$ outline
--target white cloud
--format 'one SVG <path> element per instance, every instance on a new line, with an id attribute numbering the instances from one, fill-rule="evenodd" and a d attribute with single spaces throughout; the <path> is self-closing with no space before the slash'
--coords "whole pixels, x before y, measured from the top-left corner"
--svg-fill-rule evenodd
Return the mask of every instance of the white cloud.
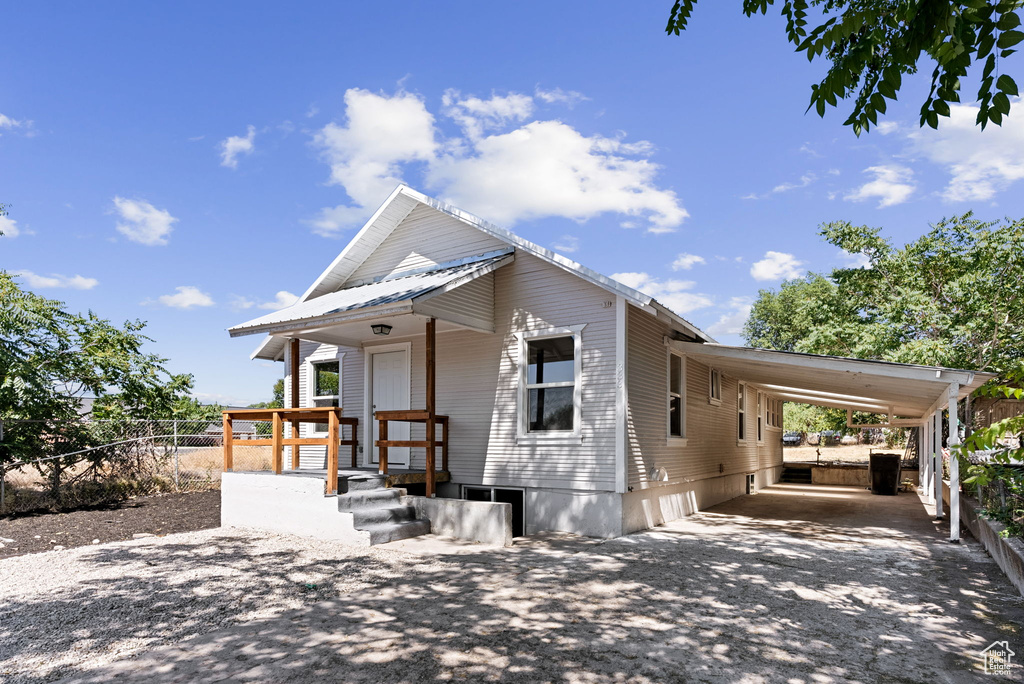
<path id="1" fill-rule="evenodd" d="M 258 307 L 262 309 L 278 310 L 295 304 L 300 297 L 287 291 L 278 291 L 273 300 L 259 304 Z"/>
<path id="2" fill-rule="evenodd" d="M 311 118 L 316 116 L 320 111 L 319 107 L 315 104 L 310 104 L 310 105 L 305 114 L 306 118 Z"/>
<path id="3" fill-rule="evenodd" d="M 0 216 L 0 233 L 3 233 L 0 237 L 13 238 L 18 236 L 21 232 L 21 231 L 17 225 L 17 221 L 6 216 Z"/>
<path id="4" fill-rule="evenodd" d="M 705 264 L 706 260 L 700 256 L 681 252 L 673 262 L 672 265 L 673 270 L 690 270 L 694 265 L 701 264 Z"/>
<path id="5" fill-rule="evenodd" d="M 485 130 L 498 129 L 510 123 L 524 120 L 532 114 L 534 105 L 533 99 L 526 95 L 514 93 L 504 96 L 493 95 L 486 100 L 471 96 L 463 98 L 457 90 L 450 89 L 444 93 L 442 100 L 444 114 L 455 121 L 471 139 L 479 139 Z"/>
<path id="6" fill-rule="evenodd" d="M 657 233 L 672 232 L 688 215 L 674 192 L 656 187 L 654 179 L 659 167 L 644 159 L 631 159 L 626 155 L 635 154 L 635 147 L 615 139 L 585 136 L 566 124 L 555 121 L 531 122 L 509 133 L 491 135 L 476 142 L 471 155 L 446 155 L 438 159 L 429 170 L 428 181 L 431 186 L 442 188 L 455 204 L 466 207 L 499 224 L 512 225 L 521 220 L 558 216 L 582 222 L 604 213 L 616 213 L 649 219 L 648 232 Z"/>
<path id="7" fill-rule="evenodd" d="M 353 202 L 322 210 L 311 223 L 315 232 L 330 236 L 368 217 L 374 208 L 399 184 L 408 165 L 421 162 L 426 188 L 497 223 L 510 226 L 521 220 L 556 216 L 582 222 L 608 212 L 647 220 L 649 233 L 673 232 L 688 215 L 674 192 L 657 186 L 655 179 L 660 167 L 641 157 L 654 149 L 649 141 L 627 142 L 621 137 L 586 136 L 560 121 L 524 121 L 533 113 L 533 97 L 514 93 L 483 99 L 448 91 L 444 97 L 443 115 L 460 126 L 465 137 L 445 139 L 421 98 L 401 91 L 391 96 L 353 89 L 345 93 L 347 124 L 329 123 L 313 139 L 331 168 L 331 182 L 343 187 Z"/>
<path id="8" fill-rule="evenodd" d="M 156 300 L 161 304 L 168 307 L 188 310 L 197 307 L 205 307 L 212 306 L 216 303 L 208 294 L 204 293 L 196 287 L 192 286 L 180 286 L 175 288 L 177 294 L 163 295 Z"/>
<path id="9" fill-rule="evenodd" d="M 99 281 L 94 278 L 84 277 L 80 275 L 68 276 L 57 274 L 51 274 L 47 276 L 39 275 L 27 270 L 14 271 L 14 274 L 23 278 L 27 285 L 32 289 L 55 288 L 63 288 L 83 290 L 88 290 L 97 286 Z"/>
<path id="10" fill-rule="evenodd" d="M 1024 178 L 1024 117 L 1015 111 L 1015 116 L 1004 117 L 1002 126 L 989 125 L 983 132 L 975 123 L 978 107 L 971 105 L 951 105 L 949 119 L 942 121 L 938 130 L 922 129 L 909 134 L 913 151 L 922 154 L 934 163 L 946 167 L 951 178 L 942 195 L 946 200 L 960 202 L 989 200 L 998 192 L 1006 189 L 1013 183 Z M 1018 110 L 1022 103 L 1018 98 L 1015 103 Z"/>
<path id="11" fill-rule="evenodd" d="M 764 258 L 752 264 L 750 271 L 751 276 L 756 280 L 761 281 L 779 280 L 796 278 L 801 276 L 803 263 L 799 261 L 791 254 L 772 251 L 767 251 Z"/>
<path id="12" fill-rule="evenodd" d="M 240 295 L 233 295 L 235 294 L 229 296 L 228 307 L 235 311 L 239 311 L 249 309 L 256 305 L 256 302 Z"/>
<path id="13" fill-rule="evenodd" d="M 725 335 L 736 335 L 740 334 L 752 308 L 753 300 L 749 297 L 732 297 L 729 303 L 730 310 L 725 313 L 713 324 L 707 328 L 708 334 L 715 337 Z"/>
<path id="14" fill-rule="evenodd" d="M 799 182 L 789 182 L 780 184 L 774 187 L 771 191 L 772 194 L 776 194 L 790 191 L 791 190 L 806 187 L 816 180 L 816 174 L 809 172 L 800 177 Z"/>
<path id="15" fill-rule="evenodd" d="M 130 240 L 146 245 L 155 246 L 168 244 L 168 237 L 173 229 L 173 224 L 179 220 L 172 216 L 168 211 L 156 208 L 148 202 L 143 200 L 132 200 L 119 197 L 114 197 L 113 201 L 120 218 L 125 222 L 117 224 L 116 229 Z"/>
<path id="16" fill-rule="evenodd" d="M 250 155 L 254 150 L 254 140 L 256 132 L 254 126 L 248 125 L 246 136 L 231 136 L 220 142 L 221 165 L 229 168 L 236 169 L 238 165 L 238 155 Z"/>
<path id="17" fill-rule="evenodd" d="M 683 314 L 712 305 L 714 301 L 706 294 L 690 292 L 696 283 L 692 281 L 676 280 L 672 279 L 663 281 L 653 277 L 644 272 L 624 272 L 612 274 L 612 278 L 628 286 L 638 290 L 654 298 L 667 307 L 679 314 Z"/>
<path id="18" fill-rule="evenodd" d="M 570 108 L 570 109 L 580 102 L 590 100 L 584 95 L 576 91 L 566 91 L 557 87 L 548 91 L 537 86 L 534 93 L 537 99 L 549 104 L 557 103 L 564 104 Z"/>
<path id="19" fill-rule="evenodd" d="M 33 137 L 36 132 L 34 128 L 34 121 L 25 119 L 20 120 L 14 119 L 4 114 L 0 113 L 0 131 L 13 131 L 16 129 L 22 130 L 27 137 Z"/>
<path id="20" fill-rule="evenodd" d="M 899 128 L 899 123 L 894 121 L 883 121 L 877 125 L 876 129 L 878 133 L 884 136 L 896 132 Z"/>
<path id="21" fill-rule="evenodd" d="M 913 180 L 913 171 L 907 167 L 896 164 L 889 164 L 870 167 L 863 172 L 875 175 L 874 179 L 845 195 L 844 199 L 851 201 L 862 201 L 876 197 L 880 199 L 878 209 L 903 203 L 913 194 L 915 187 Z"/>
<path id="22" fill-rule="evenodd" d="M 435 158 L 436 150 L 434 119 L 420 98 L 410 93 L 400 92 L 390 97 L 359 89 L 351 89 L 346 92 L 345 99 L 348 122 L 346 126 L 329 123 L 315 135 L 314 141 L 331 167 L 330 182 L 341 186 L 355 203 L 322 210 L 320 215 L 312 224 L 316 233 L 331 237 L 344 228 L 369 216 L 374 208 L 402 181 L 400 164 L 405 162 L 428 161 Z"/>
<path id="23" fill-rule="evenodd" d="M 579 248 L 580 242 L 579 238 L 571 235 L 563 235 L 557 242 L 552 245 L 553 249 L 559 252 L 568 253 L 576 252 Z"/>

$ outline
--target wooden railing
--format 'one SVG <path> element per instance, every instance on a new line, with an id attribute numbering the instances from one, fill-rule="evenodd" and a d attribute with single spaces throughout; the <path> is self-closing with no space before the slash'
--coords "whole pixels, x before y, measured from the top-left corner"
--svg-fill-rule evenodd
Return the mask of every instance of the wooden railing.
<path id="1" fill-rule="evenodd" d="M 351 466 L 357 468 L 357 433 L 358 419 L 353 417 L 343 417 L 341 407 L 308 408 L 243 409 L 223 411 L 224 457 L 224 472 L 230 472 L 233 468 L 233 446 L 272 446 L 272 470 L 279 475 L 283 472 L 283 446 L 327 446 L 326 494 L 337 494 L 339 446 L 351 446 Z M 236 440 L 233 435 L 232 424 L 235 419 L 251 421 L 269 421 L 272 425 L 272 437 L 268 439 L 252 439 Z M 328 433 L 323 437 L 297 437 L 300 423 L 328 424 Z M 299 469 L 299 448 L 292 448 L 291 469 Z M 291 424 L 293 437 L 287 438 L 283 436 L 283 425 L 286 421 Z M 342 426 L 350 426 L 351 439 L 342 440 Z"/>
<path id="2" fill-rule="evenodd" d="M 428 435 L 434 432 L 429 428 L 430 414 L 426 410 L 390 410 L 388 411 L 376 411 L 375 415 L 379 425 L 379 439 L 374 442 L 379 451 L 379 473 L 387 475 L 388 471 L 388 448 L 393 447 L 426 448 L 426 470 L 427 496 L 432 496 L 434 492 L 434 473 L 436 469 L 436 450 L 439 446 L 442 450 L 442 471 L 448 471 L 448 447 L 449 433 L 448 416 L 434 415 L 433 419 L 436 424 L 442 426 L 442 438 L 433 440 L 433 449 L 429 440 L 389 440 L 389 422 L 428 423 Z"/>

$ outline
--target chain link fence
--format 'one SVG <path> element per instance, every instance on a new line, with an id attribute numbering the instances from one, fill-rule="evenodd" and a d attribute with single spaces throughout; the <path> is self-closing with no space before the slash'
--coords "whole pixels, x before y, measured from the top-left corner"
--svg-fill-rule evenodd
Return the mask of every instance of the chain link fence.
<path id="1" fill-rule="evenodd" d="M 0 515 L 42 509 L 61 510 L 109 503 L 134 496 L 166 492 L 191 492 L 219 489 L 223 462 L 223 434 L 221 422 L 208 420 L 160 420 L 96 421 L 84 419 L 77 424 L 50 431 L 56 434 L 75 433 L 76 441 L 64 443 L 54 439 L 44 449 L 51 454 L 34 460 L 0 463 Z M 233 469 L 247 471 L 270 470 L 272 466 L 270 446 L 240 446 L 237 442 L 233 449 Z M 235 421 L 233 433 L 236 440 L 268 438 L 271 433 L 270 421 Z M 17 430 L 41 429 L 34 421 L 3 421 L 0 425 L 0 445 Z M 91 445 L 80 449 L 83 442 Z"/>

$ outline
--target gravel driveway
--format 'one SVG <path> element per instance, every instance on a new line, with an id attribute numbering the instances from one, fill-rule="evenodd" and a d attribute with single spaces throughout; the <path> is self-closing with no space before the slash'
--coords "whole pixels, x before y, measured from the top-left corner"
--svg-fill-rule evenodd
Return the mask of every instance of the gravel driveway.
<path id="1" fill-rule="evenodd" d="M 607 542 L 552 535 L 500 550 L 421 539 L 364 550 L 299 538 L 216 529 L 17 557 L 0 561 L 0 675 L 9 682 L 84 681 L 190 682 L 195 681 L 472 681 L 917 682 L 995 681 L 979 672 L 976 652 L 998 638 L 1023 653 L 1024 602 L 976 544 L 948 545 L 915 496 L 871 497 L 856 489 L 780 486 L 655 530 Z"/>

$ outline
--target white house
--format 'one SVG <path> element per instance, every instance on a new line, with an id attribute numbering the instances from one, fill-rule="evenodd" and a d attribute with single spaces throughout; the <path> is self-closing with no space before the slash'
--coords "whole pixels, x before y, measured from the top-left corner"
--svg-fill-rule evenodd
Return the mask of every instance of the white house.
<path id="1" fill-rule="evenodd" d="M 401 185 L 293 306 L 230 328 L 230 335 L 264 335 L 252 357 L 283 362 L 286 406 L 337 412 L 354 428 L 354 466 L 404 474 L 403 487 L 423 486 L 428 497 L 511 503 L 516 533 L 558 530 L 607 538 L 650 527 L 777 482 L 782 470 L 781 426 L 784 401 L 799 401 L 888 414 L 892 424 L 925 425 L 950 397 L 956 402 L 989 376 L 963 371 L 725 347 L 651 297 L 442 202 Z M 291 434 L 287 411 L 277 419 L 284 427 L 276 446 L 299 450 L 290 461 L 294 473 L 337 468 L 337 447 L 331 462 L 322 443 L 339 425 L 304 424 L 301 435 Z M 444 441 L 444 457 L 428 456 L 427 444 Z"/>

